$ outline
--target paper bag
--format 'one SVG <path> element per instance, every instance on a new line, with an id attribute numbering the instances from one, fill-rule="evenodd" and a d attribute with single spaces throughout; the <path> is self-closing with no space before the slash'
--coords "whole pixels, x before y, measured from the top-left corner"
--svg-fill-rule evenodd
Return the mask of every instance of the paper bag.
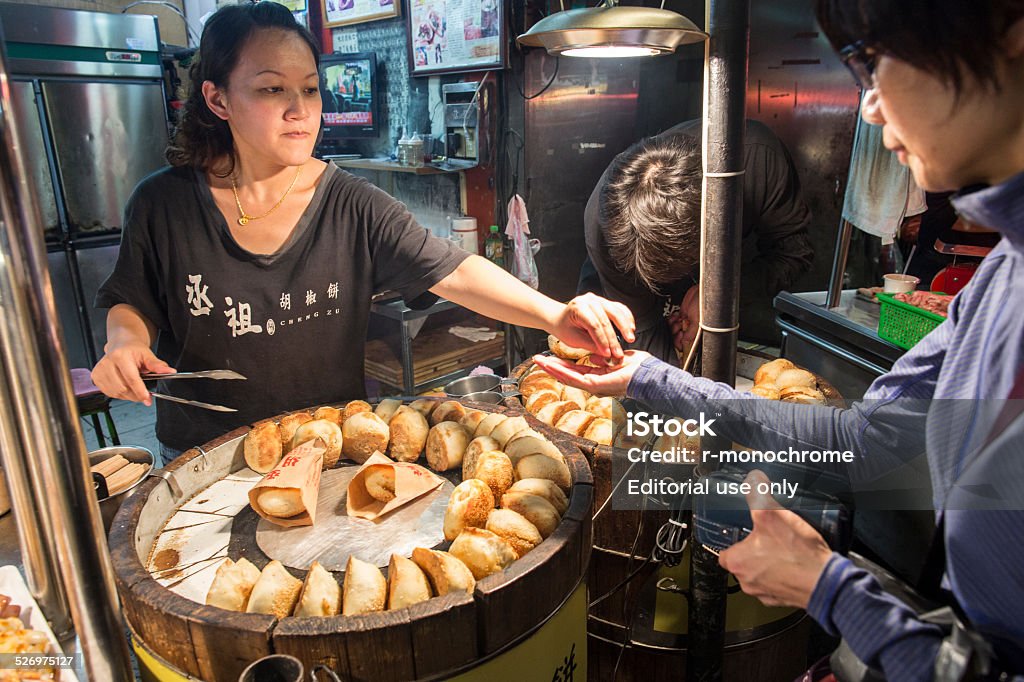
<path id="1" fill-rule="evenodd" d="M 285 455 L 276 467 L 265 475 L 249 492 L 250 505 L 259 516 L 277 525 L 286 527 L 312 525 L 315 517 L 321 473 L 321 466 L 326 447 L 321 439 L 314 439 L 298 446 Z M 258 501 L 259 494 L 268 488 L 289 491 L 298 491 L 304 511 L 296 515 L 283 518 L 267 514 L 261 507 Z"/>
<path id="2" fill-rule="evenodd" d="M 396 462 L 378 452 L 374 452 L 349 483 L 347 494 L 346 507 L 348 516 L 373 520 L 401 507 L 442 485 L 444 480 L 423 467 L 412 463 Z M 367 490 L 364 481 L 367 467 L 377 464 L 391 465 L 395 473 L 395 498 L 386 503 L 380 501 L 372 497 Z"/>

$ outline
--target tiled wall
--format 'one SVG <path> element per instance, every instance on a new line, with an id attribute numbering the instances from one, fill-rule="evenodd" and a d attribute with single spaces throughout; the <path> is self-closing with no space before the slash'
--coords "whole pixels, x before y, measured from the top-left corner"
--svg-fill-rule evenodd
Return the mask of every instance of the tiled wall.
<path id="1" fill-rule="evenodd" d="M 358 51 L 375 52 L 384 91 L 380 104 L 381 130 L 378 138 L 354 143 L 359 152 L 368 157 L 382 157 L 392 154 L 400 136 L 411 128 L 412 132 L 425 133 L 431 130 L 431 112 L 435 118 L 442 116 L 440 106 L 430 112 L 428 88 L 440 89 L 438 78 L 410 77 L 407 44 L 407 29 L 405 17 L 365 23 L 333 30 L 338 31 L 355 31 L 358 36 Z M 436 233 L 445 232 L 447 216 L 459 215 L 460 205 L 459 174 L 429 175 L 356 171 L 404 202 L 422 224 Z"/>

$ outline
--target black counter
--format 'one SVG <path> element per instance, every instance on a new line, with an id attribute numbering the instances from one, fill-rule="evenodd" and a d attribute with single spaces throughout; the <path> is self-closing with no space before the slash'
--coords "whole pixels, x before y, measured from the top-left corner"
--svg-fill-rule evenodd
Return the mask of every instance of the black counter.
<path id="1" fill-rule="evenodd" d="M 879 304 L 860 299 L 854 290 L 844 290 L 841 296 L 840 305 L 832 309 L 825 309 L 826 292 L 793 293 L 782 292 L 774 300 L 777 322 L 781 328 L 783 337 L 782 356 L 824 377 L 847 399 L 860 398 L 874 379 L 887 372 L 905 351 L 878 336 Z"/>

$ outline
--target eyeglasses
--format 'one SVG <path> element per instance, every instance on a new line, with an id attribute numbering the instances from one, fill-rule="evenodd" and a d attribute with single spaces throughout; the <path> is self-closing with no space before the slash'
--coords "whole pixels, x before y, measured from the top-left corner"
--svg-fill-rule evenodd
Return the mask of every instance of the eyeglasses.
<path id="1" fill-rule="evenodd" d="M 840 59 L 851 72 L 859 86 L 866 91 L 876 87 L 874 74 L 877 64 L 878 54 L 862 41 L 858 41 L 840 50 L 839 55 Z"/>

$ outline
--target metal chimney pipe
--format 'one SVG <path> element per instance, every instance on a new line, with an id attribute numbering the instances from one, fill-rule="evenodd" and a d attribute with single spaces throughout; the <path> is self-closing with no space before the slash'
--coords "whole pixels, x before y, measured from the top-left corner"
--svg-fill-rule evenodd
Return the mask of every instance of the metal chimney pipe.
<path id="1" fill-rule="evenodd" d="M 706 29 L 711 38 L 706 45 L 704 103 L 701 277 L 702 376 L 734 386 L 738 337 L 744 159 L 745 103 L 749 22 L 749 0 L 708 0 L 706 7 Z M 726 574 L 720 567 L 716 556 L 696 543 L 691 551 L 691 597 L 689 601 L 689 638 L 686 679 L 692 682 L 708 682 L 722 679 L 726 606 Z M 729 446 L 727 442 L 702 444 L 707 449 Z"/>
<path id="2" fill-rule="evenodd" d="M 57 556 L 52 525 L 46 511 L 37 506 L 30 471 L 32 460 L 27 456 L 18 438 L 18 427 L 11 407 L 14 403 L 7 376 L 0 365 L 0 460 L 7 478 L 12 510 L 14 516 L 29 590 L 48 621 L 58 640 L 63 640 L 74 631 L 66 595 L 57 570 Z M 5 306 L 0 298 L 0 309 Z"/>
<path id="3" fill-rule="evenodd" d="M 29 538 L 30 545 L 22 548 L 28 574 L 38 576 L 45 575 L 44 560 L 59 570 L 85 657 L 85 670 L 89 680 L 129 680 L 133 679 L 126 639 L 114 585 L 114 576 L 95 495 L 69 373 L 43 245 L 43 228 L 37 203 L 27 184 L 28 172 L 22 157 L 20 141 L 14 125 L 6 56 L 0 52 L 0 288 L 0 364 L 9 395 L 2 406 L 3 442 L 18 441 L 30 482 L 12 479 L 13 498 L 30 496 L 36 511 L 17 515 L 20 538 Z M 43 545 L 55 547 L 56 557 L 42 555 L 38 548 Z M 31 538 L 52 533 L 43 544 Z"/>
<path id="4" fill-rule="evenodd" d="M 702 238 L 701 249 L 702 376 L 734 385 L 739 321 L 738 299 L 740 283 L 746 82 L 749 0 L 709 0 L 707 23 L 710 39 L 706 45 L 703 146 Z"/>

